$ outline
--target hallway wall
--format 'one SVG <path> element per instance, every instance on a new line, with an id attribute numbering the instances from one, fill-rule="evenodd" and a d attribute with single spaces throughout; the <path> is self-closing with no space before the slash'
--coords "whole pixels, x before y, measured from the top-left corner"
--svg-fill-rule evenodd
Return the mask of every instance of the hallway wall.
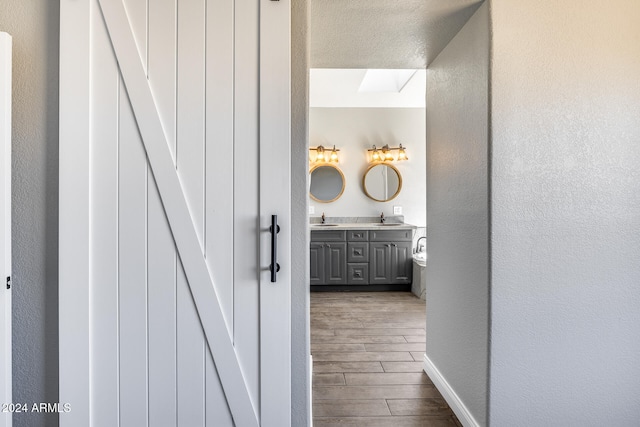
<path id="1" fill-rule="evenodd" d="M 485 2 L 430 66 L 427 73 L 427 248 L 427 334 L 426 354 L 430 361 L 442 374 L 478 423 L 485 425 L 486 415 L 488 348 L 488 262 L 488 233 L 489 221 L 488 198 L 488 90 L 489 45 L 488 7 Z"/>
<path id="2" fill-rule="evenodd" d="M 58 81 L 59 2 L 46 0 L 1 0 L 0 5 L 0 30 L 10 33 L 13 38 L 12 192 L 13 308 L 13 401 L 23 403 L 58 402 L 58 264 Z M 54 413 L 16 413 L 13 418 L 15 427 L 58 426 L 58 416 Z"/>
<path id="3" fill-rule="evenodd" d="M 490 407 L 491 426 L 523 425 L 637 425 L 640 415 L 640 291 L 640 71 L 640 2 L 625 0 L 596 1 L 568 0 L 550 3 L 528 0 L 491 0 L 493 39 L 491 98 L 492 158 L 491 253 L 492 265 Z"/>

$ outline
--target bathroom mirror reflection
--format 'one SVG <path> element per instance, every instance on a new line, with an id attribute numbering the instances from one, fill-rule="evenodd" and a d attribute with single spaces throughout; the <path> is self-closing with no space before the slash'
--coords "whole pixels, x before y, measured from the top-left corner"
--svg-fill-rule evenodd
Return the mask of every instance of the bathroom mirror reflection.
<path id="1" fill-rule="evenodd" d="M 323 164 L 314 166 L 310 171 L 310 195 L 313 200 L 323 203 L 329 203 L 335 201 L 343 194 L 345 186 L 345 179 L 341 170 L 336 165 L 327 165 Z"/>
<path id="2" fill-rule="evenodd" d="M 363 179 L 363 186 L 365 194 L 370 198 L 376 201 L 383 202 L 389 201 L 393 199 L 400 193 L 402 186 L 402 178 L 400 173 L 397 168 L 390 164 L 382 163 L 371 165 L 364 174 Z"/>

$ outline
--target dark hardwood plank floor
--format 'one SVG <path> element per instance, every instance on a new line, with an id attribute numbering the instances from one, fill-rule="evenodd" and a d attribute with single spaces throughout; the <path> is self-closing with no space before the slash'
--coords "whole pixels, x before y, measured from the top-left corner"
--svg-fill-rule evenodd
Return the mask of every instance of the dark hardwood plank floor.
<path id="1" fill-rule="evenodd" d="M 460 423 L 422 368 L 422 360 L 425 349 L 425 303 L 409 292 L 311 292 L 311 350 L 313 357 L 313 415 L 315 427 L 348 426 L 389 427 L 461 427 Z"/>

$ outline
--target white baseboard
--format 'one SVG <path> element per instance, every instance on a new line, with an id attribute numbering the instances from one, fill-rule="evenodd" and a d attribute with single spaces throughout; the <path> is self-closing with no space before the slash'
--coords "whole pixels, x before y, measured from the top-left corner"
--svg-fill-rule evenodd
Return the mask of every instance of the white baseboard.
<path id="1" fill-rule="evenodd" d="M 313 375 L 313 359 L 312 355 L 309 355 L 309 371 L 308 369 L 309 375 L 308 381 L 309 393 L 309 400 L 308 405 L 309 411 L 308 426 L 313 427 L 313 399 L 312 395 L 313 391 L 312 383 Z"/>
<path id="2" fill-rule="evenodd" d="M 468 427 L 480 427 L 480 426 L 466 407 L 462 401 L 440 372 L 425 353 L 423 363 L 423 368 L 426 373 L 447 402 L 463 426 Z"/>

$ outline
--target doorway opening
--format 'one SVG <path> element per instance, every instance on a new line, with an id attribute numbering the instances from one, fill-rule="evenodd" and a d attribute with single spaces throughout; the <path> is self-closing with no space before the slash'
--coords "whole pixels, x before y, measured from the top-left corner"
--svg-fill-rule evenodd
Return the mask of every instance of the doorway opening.
<path id="1" fill-rule="evenodd" d="M 359 69 L 419 69 L 426 71 L 427 66 L 448 43 L 480 5 L 482 0 L 461 0 L 433 2 L 426 6 L 420 1 L 406 1 L 400 5 L 381 1 L 359 5 L 351 3 L 348 10 L 328 10 L 338 6 L 327 2 L 309 3 L 311 21 L 309 26 L 311 45 L 310 68 Z M 314 111 L 309 112 L 309 147 L 321 145 L 333 148 L 333 143 L 328 139 L 314 139 L 313 133 Z M 363 145 L 376 148 L 384 138 L 378 136 L 360 139 L 360 161 L 367 165 L 367 152 L 363 152 Z M 321 220 L 323 211 L 325 220 L 334 218 L 333 213 L 328 213 L 309 202 L 313 209 L 304 213 L 307 231 L 309 217 Z M 361 175 L 365 171 L 361 169 L 350 178 L 346 176 L 347 185 L 353 180 L 356 188 L 362 192 Z M 399 215 L 406 215 L 405 207 L 390 200 L 391 217 L 394 213 L 394 206 L 401 208 Z M 402 32 L 414 34 L 415 44 L 407 43 Z M 341 152 L 341 161 L 355 158 L 353 153 Z M 338 204 L 331 205 L 336 207 L 336 217 L 349 216 L 348 212 L 337 210 Z M 346 123 L 353 126 L 356 121 L 343 116 L 343 127 Z M 374 218 L 384 212 L 370 212 L 370 216 Z M 336 315 L 327 317 L 341 318 L 347 323 L 345 316 Z M 328 111 L 322 111 L 318 117 L 330 115 Z M 308 318 L 313 328 L 313 315 Z M 347 210 L 349 198 L 344 198 Z M 426 193 L 426 177 L 423 181 Z M 372 388 L 379 389 L 383 385 L 378 385 Z M 426 226 L 426 211 L 423 218 Z M 307 291 L 307 296 L 315 297 Z M 340 344 L 358 344 L 354 343 L 335 343 Z M 343 149 L 336 144 L 336 148 Z M 421 143 L 425 144 L 426 138 Z"/>
<path id="2" fill-rule="evenodd" d="M 423 371 L 422 361 L 426 344 L 425 329 L 426 321 L 422 267 L 413 261 L 414 254 L 424 254 L 426 226 L 426 71 L 422 69 L 391 70 L 333 69 L 312 69 L 310 75 L 309 135 L 310 143 L 309 167 L 310 173 L 309 218 L 311 231 L 310 254 L 310 309 L 311 353 L 313 357 L 313 411 L 315 423 L 351 421 L 365 424 L 378 417 L 394 417 L 400 422 L 420 416 L 420 422 L 437 419 L 454 423 L 455 416 Z M 334 161 L 325 153 L 334 147 L 337 151 Z M 321 168 L 341 173 L 318 174 Z"/>

